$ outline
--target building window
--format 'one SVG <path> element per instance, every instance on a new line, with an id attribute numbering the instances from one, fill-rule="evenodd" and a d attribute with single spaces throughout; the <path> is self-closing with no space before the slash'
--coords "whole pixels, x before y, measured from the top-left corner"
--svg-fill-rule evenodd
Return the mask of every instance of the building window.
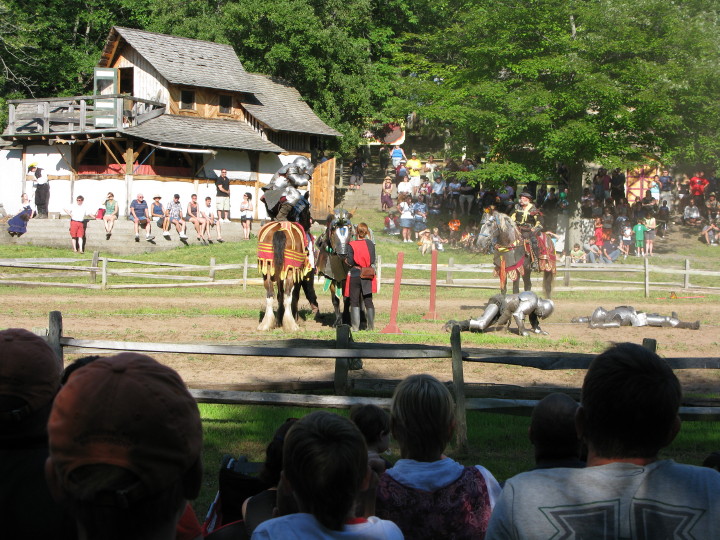
<path id="1" fill-rule="evenodd" d="M 219 95 L 219 112 L 222 114 L 232 114 L 232 96 L 226 95 Z"/>
<path id="2" fill-rule="evenodd" d="M 195 110 L 195 91 L 183 90 L 181 92 L 181 96 L 180 109 L 185 110 Z"/>

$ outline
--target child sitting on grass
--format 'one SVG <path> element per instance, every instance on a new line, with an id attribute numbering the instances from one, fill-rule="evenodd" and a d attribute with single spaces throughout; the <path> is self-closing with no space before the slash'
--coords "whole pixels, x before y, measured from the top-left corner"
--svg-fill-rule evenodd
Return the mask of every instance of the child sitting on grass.
<path id="1" fill-rule="evenodd" d="M 454 402 L 446 386 L 429 374 L 407 376 L 396 388 L 391 405 L 391 433 L 400 445 L 401 458 L 393 467 L 380 476 L 376 505 L 378 516 L 396 523 L 406 537 L 416 540 L 444 538 L 467 539 L 484 537 L 493 506 L 501 491 L 499 484 L 488 470 L 480 466 L 464 466 L 442 454 L 452 437 L 455 425 Z"/>
<path id="2" fill-rule="evenodd" d="M 283 450 L 283 469 L 278 490 L 278 511 L 283 514 L 282 498 L 291 495 L 301 512 L 272 519 L 259 525 L 252 535 L 252 540 L 271 539 L 328 539 L 399 540 L 403 537 L 396 524 L 375 517 L 355 518 L 354 513 L 355 500 L 368 483 L 372 473 L 369 468 L 367 450 L 362 434 L 350 420 L 324 411 L 317 411 L 297 421 L 287 434 Z"/>
<path id="3" fill-rule="evenodd" d="M 584 250 L 581 248 L 580 244 L 576 243 L 570 253 L 571 261 L 573 263 L 586 263 L 586 256 Z"/>

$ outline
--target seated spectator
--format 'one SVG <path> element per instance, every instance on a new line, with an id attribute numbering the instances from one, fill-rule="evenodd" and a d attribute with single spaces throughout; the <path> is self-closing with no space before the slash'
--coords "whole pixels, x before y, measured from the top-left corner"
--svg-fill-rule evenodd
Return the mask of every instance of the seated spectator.
<path id="1" fill-rule="evenodd" d="M 224 241 L 221 235 L 221 220 L 215 218 L 215 209 L 212 203 L 212 200 L 209 196 L 205 198 L 205 206 L 200 208 L 201 215 L 204 220 L 203 236 L 209 244 L 213 242 L 210 239 L 210 229 L 216 228 L 216 235 L 218 243 L 223 243 Z"/>
<path id="2" fill-rule="evenodd" d="M 691 198 L 688 205 L 685 208 L 683 214 L 683 224 L 691 226 L 701 226 L 701 218 L 699 209 L 696 204 L 694 198 Z"/>
<path id="3" fill-rule="evenodd" d="M 166 239 L 170 238 L 169 228 L 171 225 L 175 226 L 181 240 L 187 239 L 186 232 L 186 224 L 183 218 L 183 209 L 180 200 L 180 194 L 175 194 L 172 202 L 168 203 L 165 214 L 165 218 L 163 224 L 163 235 Z"/>
<path id="4" fill-rule="evenodd" d="M 297 421 L 288 432 L 283 449 L 283 469 L 278 490 L 278 511 L 282 516 L 259 524 L 252 536 L 252 540 L 273 539 L 302 539 L 315 538 L 332 539 L 393 540 L 404 538 L 395 523 L 373 517 L 357 518 L 353 515 L 355 502 L 363 488 L 369 481 L 371 472 L 368 466 L 367 449 L 361 433 L 350 420 L 328 412 L 319 411 L 310 414 Z M 288 514 L 284 504 L 289 496 L 296 502 L 300 512 Z"/>
<path id="5" fill-rule="evenodd" d="M 720 210 L 720 204 L 718 201 L 714 192 L 710 192 L 705 203 L 705 216 L 709 218 L 717 214 Z"/>
<path id="6" fill-rule="evenodd" d="M 391 235 L 400 235 L 399 219 L 398 212 L 395 210 L 390 210 L 384 220 L 384 233 Z"/>
<path id="7" fill-rule="evenodd" d="M 716 246 L 718 237 L 720 232 L 720 219 L 716 218 L 713 220 L 711 219 L 708 223 L 701 231 L 701 236 L 704 237 L 706 244 Z"/>
<path id="8" fill-rule="evenodd" d="M 103 222 L 106 232 L 106 240 L 110 239 L 115 222 L 119 216 L 119 205 L 115 199 L 113 193 L 109 192 L 103 206 L 105 211 L 103 217 Z"/>
<path id="9" fill-rule="evenodd" d="M 587 467 L 583 469 L 560 468 L 525 472 L 508 480 L 491 517 L 486 539 L 544 539 L 561 536 L 567 538 L 714 538 L 720 528 L 720 506 L 718 502 L 720 475 L 706 468 L 684 465 L 658 458 L 659 451 L 671 443 L 681 428 L 678 412 L 681 399 L 681 385 L 669 365 L 654 353 L 637 344 L 623 343 L 609 348 L 592 362 L 584 379 L 581 404 L 576 416 L 577 431 L 588 447 Z"/>
<path id="10" fill-rule="evenodd" d="M 398 201 L 400 201 L 401 194 L 405 195 L 411 198 L 412 194 L 412 185 L 409 176 L 405 175 L 402 179 L 398 184 L 397 189 L 398 197 Z"/>
<path id="11" fill-rule="evenodd" d="M 452 247 L 456 247 L 461 237 L 460 231 L 461 223 L 457 216 L 457 214 L 454 210 L 452 214 L 452 219 L 447 223 L 450 233 L 449 238 L 449 242 Z"/>
<path id="12" fill-rule="evenodd" d="M 585 252 L 581 248 L 580 244 L 576 243 L 573 247 L 574 248 L 570 251 L 571 263 L 585 263 L 587 259 Z"/>
<path id="13" fill-rule="evenodd" d="M 603 262 L 602 256 L 602 252 L 598 246 L 594 237 L 591 237 L 583 246 L 586 255 L 587 261 L 593 264 L 600 262 Z"/>
<path id="14" fill-rule="evenodd" d="M 420 234 L 419 249 L 422 255 L 429 253 L 433 250 L 433 245 L 431 232 L 428 228 L 418 233 Z"/>
<path id="15" fill-rule="evenodd" d="M 256 528 L 263 522 L 273 518 L 275 509 L 277 505 L 277 487 L 280 481 L 283 464 L 283 446 L 289 430 L 298 419 L 290 418 L 283 423 L 275 432 L 272 440 L 266 448 L 266 459 L 257 478 L 267 485 L 273 486 L 246 500 L 242 503 L 242 512 L 245 530 L 250 537 Z"/>
<path id="16" fill-rule="evenodd" d="M 152 220 L 156 222 L 156 225 L 162 229 L 165 218 L 165 211 L 161 202 L 161 195 L 154 195 L 153 202 L 150 206 L 150 215 Z"/>
<path id="17" fill-rule="evenodd" d="M 354 406 L 350 412 L 350 418 L 355 424 L 361 432 L 365 440 L 368 450 L 368 463 L 372 470 L 378 474 L 382 474 L 387 469 L 393 465 L 380 455 L 387 451 L 390 445 L 389 441 L 390 431 L 389 417 L 386 411 L 375 405 L 369 404 Z"/>
<path id="18" fill-rule="evenodd" d="M 134 222 L 135 241 L 139 243 L 139 229 L 143 227 L 146 231 L 146 241 L 151 241 L 155 238 L 151 233 L 152 226 L 151 222 L 149 209 L 146 201 L 145 201 L 142 193 L 138 193 L 135 200 L 130 203 L 130 210 L 128 219 Z"/>
<path id="19" fill-rule="evenodd" d="M 436 174 L 434 181 L 432 185 L 432 204 L 442 207 L 442 203 L 444 202 L 446 189 L 447 185 L 443 178 L 440 174 Z"/>
<path id="20" fill-rule="evenodd" d="M 175 371 L 146 356 L 134 353 L 124 353 L 111 357 L 98 359 L 74 372 L 56 397 L 48 423 L 50 454 L 45 469 L 52 493 L 65 504 L 76 520 L 80 538 L 104 540 L 125 539 L 175 539 L 177 523 L 187 511 L 186 501 L 197 497 L 202 483 L 202 426 L 196 403 Z"/>
<path id="21" fill-rule="evenodd" d="M 205 245 L 208 245 L 203 236 L 203 232 L 205 224 L 205 220 L 201 216 L 196 194 L 191 194 L 191 203 L 188 203 L 186 216 L 185 219 L 187 222 L 192 223 L 196 231 L 198 241 Z"/>
<path id="22" fill-rule="evenodd" d="M 406 538 L 419 539 L 454 538 L 483 538 L 495 501 L 500 492 L 500 487 L 491 473 L 482 466 L 464 466 L 443 455 L 444 450 L 452 437 L 455 424 L 455 407 L 451 394 L 445 385 L 430 375 L 423 374 L 407 376 L 395 389 L 391 407 L 391 433 L 400 446 L 401 459 L 381 476 L 377 491 L 377 513 L 379 517 L 392 520 L 399 526 Z"/>
<path id="23" fill-rule="evenodd" d="M 578 437 L 575 426 L 575 416 L 579 405 L 571 398 L 565 394 L 559 393 L 552 393 L 541 400 L 533 409 L 529 431 L 529 437 L 535 451 L 535 469 L 546 469 L 559 467 L 580 468 L 585 467 L 585 462 L 581 460 L 582 443 Z"/>
<path id="24" fill-rule="evenodd" d="M 610 264 L 615 262 L 620 256 L 622 252 L 617 244 L 615 237 L 611 237 L 611 238 L 603 243 L 603 255 L 604 261 Z"/>
<path id="25" fill-rule="evenodd" d="M 3 538 L 40 540 L 49 539 L 69 540 L 77 538 L 74 521 L 52 497 L 45 480 L 45 463 L 48 457 L 47 422 L 54 397 L 60 388 L 61 372 L 61 362 L 43 339 L 29 331 L 15 328 L 0 331 L 0 473 L 2 477 L 0 484 L 0 502 L 5 519 L 3 525 Z"/>
<path id="26" fill-rule="evenodd" d="M 21 196 L 21 206 L 19 211 L 13 217 L 8 220 L 8 232 L 11 237 L 15 236 L 20 237 L 27 231 L 27 223 L 32 218 L 35 213 L 28 198 L 27 194 L 23 193 Z"/>

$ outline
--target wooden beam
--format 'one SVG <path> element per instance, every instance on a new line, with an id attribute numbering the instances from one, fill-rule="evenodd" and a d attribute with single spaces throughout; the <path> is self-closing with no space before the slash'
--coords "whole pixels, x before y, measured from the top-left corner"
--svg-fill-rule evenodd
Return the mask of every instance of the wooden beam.
<path id="1" fill-rule="evenodd" d="M 120 165 L 122 164 L 118 158 L 115 155 L 110 147 L 104 139 L 101 139 L 101 142 L 106 149 L 108 153 L 112 158 L 115 162 L 116 164 Z"/>
<path id="2" fill-rule="evenodd" d="M 85 155 L 90 149 L 94 143 L 96 141 L 89 141 L 84 144 L 82 148 L 79 152 L 77 156 L 76 163 L 79 165 L 82 161 Z"/>

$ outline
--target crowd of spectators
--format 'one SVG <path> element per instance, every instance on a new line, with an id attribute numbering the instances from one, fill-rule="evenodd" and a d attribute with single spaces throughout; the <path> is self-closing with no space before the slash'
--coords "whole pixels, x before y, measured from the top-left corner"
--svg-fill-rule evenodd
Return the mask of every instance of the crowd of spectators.
<path id="1" fill-rule="evenodd" d="M 681 384 L 666 362 L 648 349 L 628 343 L 614 345 L 593 360 L 585 376 L 580 404 L 563 394 L 550 394 L 533 411 L 528 434 L 535 458 L 535 467 L 500 484 L 487 467 L 462 465 L 444 454 L 456 427 L 455 403 L 446 385 L 429 375 L 410 375 L 395 388 L 389 414 L 374 405 L 355 406 L 349 418 L 322 411 L 283 423 L 267 447 L 267 458 L 250 499 L 233 500 L 233 491 L 220 492 L 224 505 L 236 505 L 243 519 L 203 530 L 190 504 L 203 485 L 202 459 L 203 433 L 198 406 L 178 374 L 150 357 L 135 353 L 80 358 L 65 369 L 43 338 L 20 328 L 0 331 L 0 465 L 4 480 L 0 487 L 0 501 L 10 518 L 4 525 L 9 538 L 77 540 L 188 540 L 234 538 L 271 539 L 462 539 L 549 538 L 559 530 L 574 538 L 623 538 L 676 538 L 680 525 L 688 538 L 713 538 L 720 525 L 720 476 L 716 452 L 709 456 L 703 468 L 657 457 L 680 431 Z M 385 457 L 392 437 L 399 447 L 400 457 L 394 464 Z"/>
<path id="2" fill-rule="evenodd" d="M 667 236 L 673 225 L 697 228 L 699 239 L 714 247 L 720 240 L 720 206 L 715 191 L 718 187 L 718 179 L 713 175 L 707 180 L 701 170 L 691 177 L 670 175 L 668 170 L 644 181 L 647 188 L 642 197 L 629 189 L 626 175 L 618 168 L 610 172 L 603 168 L 598 169 L 578 198 L 581 218 L 592 222 L 592 234 L 585 237 L 579 245 L 564 245 L 564 232 L 558 229 L 559 216 L 570 213 L 570 193 L 566 169 L 559 167 L 555 186 L 534 182 L 509 182 L 498 189 L 485 189 L 470 182 L 457 172 L 473 171 L 477 165 L 469 158 L 459 163 L 450 157 L 440 166 L 430 154 L 424 164 L 413 151 L 410 161 L 398 153 L 397 164 L 384 179 L 381 195 L 381 209 L 386 211 L 385 232 L 392 235 L 401 234 L 404 242 L 416 242 L 424 254 L 444 243 L 431 243 L 429 238 L 435 226 L 451 247 L 472 247 L 485 209 L 493 209 L 510 214 L 520 192 L 529 193 L 541 215 L 542 229 L 555 241 L 560 260 L 567 255 L 575 263 L 585 262 L 609 264 L 632 257 L 654 257 L 656 240 Z"/>

